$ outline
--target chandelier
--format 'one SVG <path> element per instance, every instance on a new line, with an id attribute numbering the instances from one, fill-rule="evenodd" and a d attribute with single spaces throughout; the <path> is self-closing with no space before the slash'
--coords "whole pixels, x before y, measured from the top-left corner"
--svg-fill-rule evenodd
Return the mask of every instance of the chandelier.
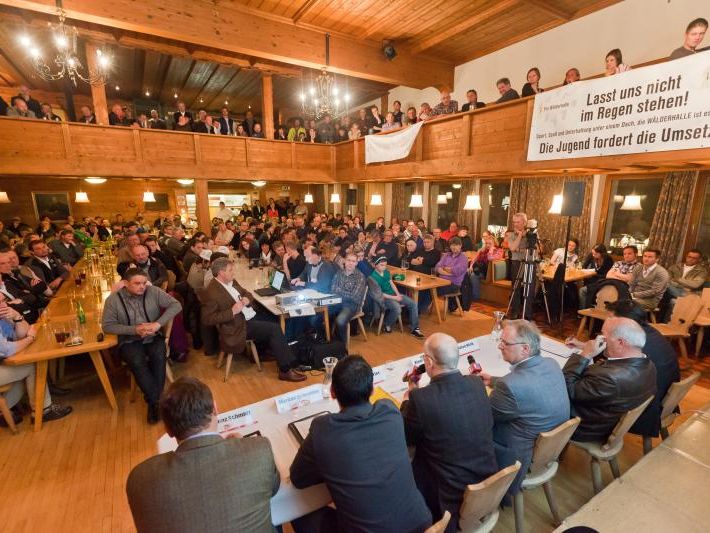
<path id="1" fill-rule="evenodd" d="M 61 0 L 56 1 L 57 8 L 58 24 L 50 24 L 52 39 L 56 54 L 49 62 L 45 61 L 43 52 L 39 46 L 35 44 L 29 36 L 25 35 L 20 37 L 20 42 L 30 56 L 33 68 L 42 79 L 48 81 L 55 81 L 68 77 L 76 87 L 78 79 L 93 86 L 104 85 L 111 62 L 110 58 L 100 49 L 96 49 L 96 59 L 97 70 L 85 68 L 78 56 L 78 28 L 65 23 L 66 15 L 63 9 Z"/>
<path id="2" fill-rule="evenodd" d="M 346 109 L 350 99 L 350 95 L 346 93 L 341 97 L 339 88 L 337 86 L 335 77 L 328 72 L 329 60 L 329 39 L 330 35 L 326 34 L 325 50 L 326 66 L 322 68 L 320 73 L 314 80 L 312 79 L 309 87 L 307 93 L 302 90 L 300 97 L 302 112 L 304 116 L 319 119 L 327 114 L 336 117 Z"/>

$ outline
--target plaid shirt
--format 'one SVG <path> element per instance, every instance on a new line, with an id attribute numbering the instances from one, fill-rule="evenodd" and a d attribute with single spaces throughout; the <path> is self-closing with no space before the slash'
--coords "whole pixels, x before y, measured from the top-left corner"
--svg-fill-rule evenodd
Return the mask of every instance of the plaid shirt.
<path id="1" fill-rule="evenodd" d="M 622 274 L 627 274 L 631 273 L 638 263 L 636 260 L 632 263 L 627 263 L 623 261 L 616 261 L 613 265 L 611 270 L 615 270 Z"/>
<path id="2" fill-rule="evenodd" d="M 360 270 L 356 269 L 349 275 L 343 270 L 338 270 L 332 282 L 331 288 L 331 292 L 339 296 L 343 299 L 343 303 L 350 303 L 356 305 L 359 310 L 362 303 L 366 288 L 366 279 Z"/>
<path id="3" fill-rule="evenodd" d="M 442 103 L 437 104 L 433 109 L 433 115 L 436 116 L 440 115 L 453 114 L 458 112 L 458 102 L 454 100 L 450 100 L 449 106 L 446 106 Z"/>

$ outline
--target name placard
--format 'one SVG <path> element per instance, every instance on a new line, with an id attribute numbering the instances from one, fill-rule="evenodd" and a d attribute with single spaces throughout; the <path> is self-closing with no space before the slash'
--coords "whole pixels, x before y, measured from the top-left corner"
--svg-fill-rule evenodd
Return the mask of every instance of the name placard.
<path id="1" fill-rule="evenodd" d="M 322 400 L 323 400 L 321 384 L 316 384 L 274 398 L 276 404 L 277 412 L 282 413 L 300 408 Z"/>
<path id="2" fill-rule="evenodd" d="M 373 369 L 373 384 L 378 384 L 383 382 L 386 378 L 385 372 L 384 372 L 383 368 L 379 367 L 377 367 Z"/>
<path id="3" fill-rule="evenodd" d="M 251 407 L 244 407 L 225 412 L 218 415 L 218 432 L 223 433 L 230 432 L 254 424 L 256 421 L 254 413 Z"/>
<path id="4" fill-rule="evenodd" d="M 471 340 L 464 341 L 458 344 L 459 354 L 460 357 L 464 357 L 469 355 L 476 351 L 480 350 L 480 346 L 477 339 L 469 339 Z"/>

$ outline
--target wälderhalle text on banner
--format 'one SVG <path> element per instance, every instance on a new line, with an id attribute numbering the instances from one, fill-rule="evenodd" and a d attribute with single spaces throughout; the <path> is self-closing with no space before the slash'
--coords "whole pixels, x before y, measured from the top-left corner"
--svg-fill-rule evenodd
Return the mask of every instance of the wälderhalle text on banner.
<path id="1" fill-rule="evenodd" d="M 710 51 L 674 61 L 633 70 L 606 78 L 574 83 L 556 90 L 537 94 L 535 98 L 527 160 L 536 161 L 700 148 L 710 147 Z"/>
<path id="2" fill-rule="evenodd" d="M 424 123 L 420 122 L 395 132 L 384 135 L 369 135 L 365 137 L 365 158 L 366 164 L 390 161 L 401 159 L 407 157 L 421 128 Z"/>

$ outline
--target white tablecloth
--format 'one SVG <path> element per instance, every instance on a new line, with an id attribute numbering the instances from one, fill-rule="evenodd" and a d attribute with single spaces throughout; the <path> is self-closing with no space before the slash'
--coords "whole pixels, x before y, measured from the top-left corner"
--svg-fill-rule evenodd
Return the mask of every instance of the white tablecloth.
<path id="1" fill-rule="evenodd" d="M 287 427 L 290 422 L 323 411 L 338 412 L 337 402 L 331 399 L 318 401 L 289 412 L 280 414 L 277 412 L 274 397 L 245 407 L 251 408 L 254 420 L 252 424 L 239 429 L 240 434 L 247 434 L 258 430 L 262 435 L 270 440 L 278 469 L 281 475 L 281 487 L 271 500 L 272 522 L 277 525 L 287 522 L 327 505 L 332 500 L 324 483 L 302 490 L 296 489 L 291 483 L 289 477 L 289 468 L 297 452 L 299 444 Z M 485 371 L 493 376 L 501 376 L 509 373 L 509 366 L 503 359 L 497 347 L 488 335 L 459 343 L 460 353 L 459 369 L 464 373 L 468 373 L 467 355 L 472 354 Z M 423 354 L 416 355 L 400 359 L 374 368 L 375 378 L 375 386 L 379 386 L 398 399 L 401 399 L 407 387 L 401 378 L 415 363 L 420 365 Z M 558 341 L 543 337 L 542 342 L 542 355 L 556 360 L 562 368 L 571 351 Z M 166 434 L 158 440 L 158 452 L 163 453 L 176 449 L 178 443 Z M 424 375 L 419 386 L 425 386 L 429 381 L 428 375 Z"/>

